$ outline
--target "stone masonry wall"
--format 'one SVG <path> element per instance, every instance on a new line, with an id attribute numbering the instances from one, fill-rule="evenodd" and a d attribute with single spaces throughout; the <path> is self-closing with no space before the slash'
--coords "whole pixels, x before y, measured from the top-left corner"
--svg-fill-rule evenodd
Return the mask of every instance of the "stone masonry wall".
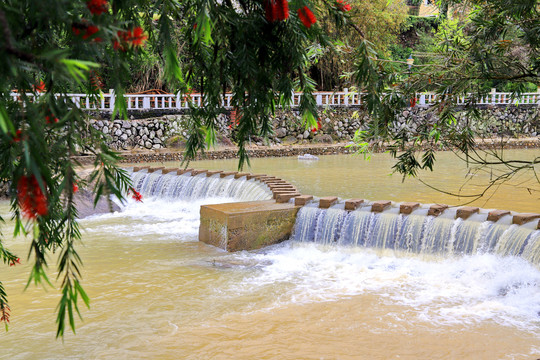
<path id="1" fill-rule="evenodd" d="M 157 149 L 182 146 L 188 135 L 186 130 L 190 115 L 182 114 L 170 114 L 154 118 L 127 120 L 91 120 L 91 126 L 110 136 L 109 146 L 117 150 L 142 149 Z M 306 130 L 302 125 L 300 115 L 295 111 L 279 111 L 274 118 L 274 134 L 269 140 L 269 144 L 299 144 L 345 142 L 352 139 L 356 130 L 364 130 L 368 128 L 369 117 L 363 110 L 351 108 L 335 108 L 320 110 L 321 129 L 314 132 Z M 538 108 L 525 106 L 497 107 L 481 109 L 484 118 L 483 122 L 471 124 L 473 128 L 481 135 L 488 137 L 496 137 L 501 135 L 513 137 L 540 137 L 540 118 Z M 412 134 L 428 130 L 430 126 L 438 120 L 433 108 L 417 108 L 404 109 L 396 118 L 390 128 L 395 133 L 402 131 Z M 218 118 L 217 127 L 221 140 L 230 143 L 227 139 L 234 139 L 235 130 L 231 123 L 229 114 L 223 114 Z M 253 136 L 252 144 L 263 145 L 263 139 Z M 463 126 L 468 121 L 461 115 L 456 126 Z"/>

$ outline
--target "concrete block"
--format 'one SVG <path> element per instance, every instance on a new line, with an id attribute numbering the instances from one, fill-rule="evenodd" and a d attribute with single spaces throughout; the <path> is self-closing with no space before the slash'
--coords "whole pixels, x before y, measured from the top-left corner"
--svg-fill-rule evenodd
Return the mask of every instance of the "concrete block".
<path id="1" fill-rule="evenodd" d="M 428 211 L 428 216 L 436 216 L 434 217 L 441 215 L 447 208 L 448 210 L 448 205 L 444 204 L 435 204 L 430 207 Z"/>
<path id="2" fill-rule="evenodd" d="M 336 203 L 337 203 L 338 199 L 337 197 L 322 197 L 324 198 L 320 198 L 319 204 L 319 208 L 328 208 Z"/>
<path id="3" fill-rule="evenodd" d="M 521 225 L 525 224 L 536 219 L 540 219 L 540 214 L 530 213 L 520 213 L 522 214 L 518 214 L 514 215 L 512 223 L 514 224 Z"/>
<path id="4" fill-rule="evenodd" d="M 415 209 L 419 208 L 420 204 L 416 202 L 406 202 L 401 204 L 400 205 L 400 213 L 408 215 L 412 213 Z"/>
<path id="5" fill-rule="evenodd" d="M 302 196 L 295 197 L 295 205 L 298 206 L 302 206 L 306 205 L 309 201 L 313 200 L 313 195 L 300 195 Z"/>
<path id="6" fill-rule="evenodd" d="M 495 210 L 488 213 L 487 221 L 497 222 L 499 220 L 504 216 L 509 215 L 510 213 L 510 211 L 504 210 Z"/>
<path id="7" fill-rule="evenodd" d="M 133 168 L 133 172 L 137 172 L 141 170 L 148 169 L 151 167 L 147 166 L 143 166 L 139 167 L 137 166 Z"/>
<path id="8" fill-rule="evenodd" d="M 173 173 L 173 175 L 176 174 L 178 174 L 178 170 L 180 169 L 177 168 L 166 168 L 162 170 L 162 174 L 166 174 Z"/>
<path id="9" fill-rule="evenodd" d="M 178 175 L 180 175 L 190 172 L 194 170 L 193 168 L 185 168 L 187 169 L 182 169 L 177 172 Z"/>
<path id="10" fill-rule="evenodd" d="M 383 212 L 383 211 L 391 206 L 391 201 L 383 200 L 379 201 L 376 201 L 372 203 L 372 206 L 371 211 L 374 212 Z"/>
<path id="11" fill-rule="evenodd" d="M 208 205 L 203 205 L 200 210 L 201 218 L 199 233 L 199 240 L 205 243 L 213 245 L 229 251 L 251 250 L 278 243 L 289 238 L 291 234 L 299 207 L 288 203 L 277 203 L 271 200 L 250 202 Z"/>
<path id="12" fill-rule="evenodd" d="M 222 171 L 207 171 L 206 176 L 208 177 L 213 176 L 213 175 L 222 173 Z"/>
<path id="13" fill-rule="evenodd" d="M 470 207 L 466 206 L 458 209 L 457 208 L 456 215 L 456 219 L 459 218 L 463 219 L 464 220 L 468 219 L 470 216 L 479 212 L 479 208 L 477 207 Z"/>
<path id="14" fill-rule="evenodd" d="M 294 192 L 290 193 L 286 193 L 276 194 L 275 197 L 274 197 L 277 203 L 287 203 L 291 198 L 295 198 L 301 195 L 301 194 L 297 192 Z"/>
<path id="15" fill-rule="evenodd" d="M 149 168 L 148 169 L 148 173 L 152 173 L 157 171 L 165 169 L 165 167 L 157 167 L 151 168 L 153 167 Z"/>
<path id="16" fill-rule="evenodd" d="M 357 208 L 361 206 L 364 201 L 363 199 L 350 199 L 345 201 L 345 210 L 352 211 L 356 210 Z"/>
<path id="17" fill-rule="evenodd" d="M 224 172 L 220 173 L 220 178 L 225 178 L 225 177 L 237 174 L 237 172 L 233 171 L 229 172 Z"/>
<path id="18" fill-rule="evenodd" d="M 237 172 L 234 176 L 235 179 L 238 179 L 242 177 L 246 177 L 251 174 L 249 173 L 241 173 Z"/>
<path id="19" fill-rule="evenodd" d="M 247 180 L 254 179 L 259 179 L 263 177 L 265 177 L 268 175 L 264 174 L 250 174 L 248 175 L 247 176 Z"/>
<path id="20" fill-rule="evenodd" d="M 298 193 L 296 190 L 292 189 L 285 189 L 283 190 L 276 190 L 272 191 L 274 200 L 275 199 L 277 199 L 277 196 L 283 194 L 291 194 Z"/>
<path id="21" fill-rule="evenodd" d="M 207 170 L 195 170 L 191 171 L 191 176 L 195 176 L 201 174 L 206 173 L 209 171 Z"/>

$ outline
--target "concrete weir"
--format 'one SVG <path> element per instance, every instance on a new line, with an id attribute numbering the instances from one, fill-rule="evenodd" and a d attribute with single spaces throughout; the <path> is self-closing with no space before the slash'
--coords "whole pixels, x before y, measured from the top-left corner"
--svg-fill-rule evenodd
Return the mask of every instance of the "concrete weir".
<path id="1" fill-rule="evenodd" d="M 416 215 L 465 221 L 486 222 L 497 224 L 524 226 L 530 229 L 540 229 L 540 214 L 532 213 L 521 214 L 505 210 L 488 210 L 470 206 L 458 207 L 451 207 L 445 204 L 434 204 L 430 205 L 413 202 L 394 203 L 388 200 L 372 201 L 361 199 L 340 200 L 336 197 L 315 198 L 311 195 L 301 195 L 295 186 L 282 179 L 262 174 L 185 169 L 175 169 L 136 167 L 132 172 L 145 171 L 149 173 L 173 174 L 177 175 L 214 177 L 257 182 L 271 193 L 273 199 L 201 206 L 200 217 L 199 240 L 229 251 L 251 250 L 278 243 L 291 237 L 299 210 L 303 207 L 315 207 L 319 209 L 339 209 L 348 213 L 364 212 L 394 214 L 406 217 Z"/>

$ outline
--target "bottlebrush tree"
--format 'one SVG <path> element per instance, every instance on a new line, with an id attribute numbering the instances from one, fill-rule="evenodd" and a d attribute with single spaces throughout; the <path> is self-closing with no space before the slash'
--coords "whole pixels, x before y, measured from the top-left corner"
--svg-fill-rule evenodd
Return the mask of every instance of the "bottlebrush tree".
<path id="1" fill-rule="evenodd" d="M 96 196 L 132 194 L 137 201 L 141 197 L 131 186 L 129 176 L 116 164 L 120 156 L 106 147 L 103 134 L 96 132 L 88 124 L 88 117 L 67 94 L 74 91 L 85 91 L 92 101 L 100 101 L 100 66 L 106 62 L 111 69 L 107 87 L 115 89 L 114 117 L 127 118 L 123 86 L 130 78 L 129 63 L 149 46 L 158 49 L 164 63 L 165 77 L 170 86 L 187 94 L 195 85 L 203 95 L 204 108 L 193 108 L 186 157 L 192 157 L 215 140 L 216 116 L 223 111 L 221 96 L 226 92 L 233 92 L 233 105 L 237 110 L 240 165 L 247 160 L 245 145 L 251 135 L 265 135 L 271 132 L 270 117 L 277 105 L 288 106 L 293 90 L 303 91 L 300 111 L 308 129 L 317 126 L 317 109 L 312 93 L 315 84 L 307 75 L 312 55 L 308 46 L 316 43 L 325 47 L 332 42 L 318 26 L 317 16 L 332 16 L 342 25 L 348 20 L 343 3 L 332 0 L 225 0 L 221 1 L 203 0 L 48 0 L 5 0 L 0 3 L 0 46 L 3 55 L 0 59 L 0 180 L 8 184 L 14 223 L 14 236 L 26 236 L 29 240 L 30 253 L 26 261 L 33 264 L 28 283 L 51 283 L 47 276 L 48 254 L 58 253 L 57 267 L 61 293 L 57 313 L 57 335 L 62 337 L 68 324 L 74 330 L 81 300 L 88 307 L 89 300 L 81 285 L 80 269 L 82 262 L 75 247 L 81 238 L 73 197 L 79 186 L 92 185 Z M 73 156 L 82 153 L 94 154 L 95 161 L 88 185 L 78 176 L 79 165 Z M 5 247 L 5 235 L 0 235 L 0 258 L 6 266 L 19 264 L 21 260 Z M 9 323 L 9 310 L 7 294 L 0 281 L 0 322 Z M 173 35 L 180 27 L 184 49 L 181 58 Z"/>

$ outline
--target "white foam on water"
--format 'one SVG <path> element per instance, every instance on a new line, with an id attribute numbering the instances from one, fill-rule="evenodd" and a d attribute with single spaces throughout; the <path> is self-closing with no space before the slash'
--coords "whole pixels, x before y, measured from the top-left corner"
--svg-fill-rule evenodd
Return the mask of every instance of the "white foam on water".
<path id="1" fill-rule="evenodd" d="M 250 275 L 233 291 L 254 292 L 271 285 L 282 284 L 286 291 L 279 296 L 275 306 L 281 306 L 285 303 L 331 301 L 364 294 L 372 294 L 378 296 L 388 303 L 410 307 L 417 313 L 417 320 L 443 324 L 459 323 L 464 324 L 490 320 L 504 325 L 517 327 L 530 331 L 540 331 L 540 271 L 521 258 L 486 255 L 467 256 L 459 258 L 443 258 L 426 260 L 418 257 L 397 257 L 367 249 L 343 247 L 327 247 L 315 244 L 288 242 L 253 254 L 246 252 L 230 255 L 239 261 L 256 260 L 262 264 L 266 264 Z"/>
<path id="2" fill-rule="evenodd" d="M 184 201 L 147 197 L 141 203 L 129 198 L 121 207 L 122 211 L 92 216 L 80 221 L 86 231 L 93 234 L 115 234 L 128 237 L 137 237 L 149 235 L 159 235 L 159 239 L 182 239 L 195 242 L 198 234 L 200 219 L 200 206 L 207 204 L 230 203 L 238 200 L 223 197 Z M 125 219 L 120 223 L 118 219 Z"/>

